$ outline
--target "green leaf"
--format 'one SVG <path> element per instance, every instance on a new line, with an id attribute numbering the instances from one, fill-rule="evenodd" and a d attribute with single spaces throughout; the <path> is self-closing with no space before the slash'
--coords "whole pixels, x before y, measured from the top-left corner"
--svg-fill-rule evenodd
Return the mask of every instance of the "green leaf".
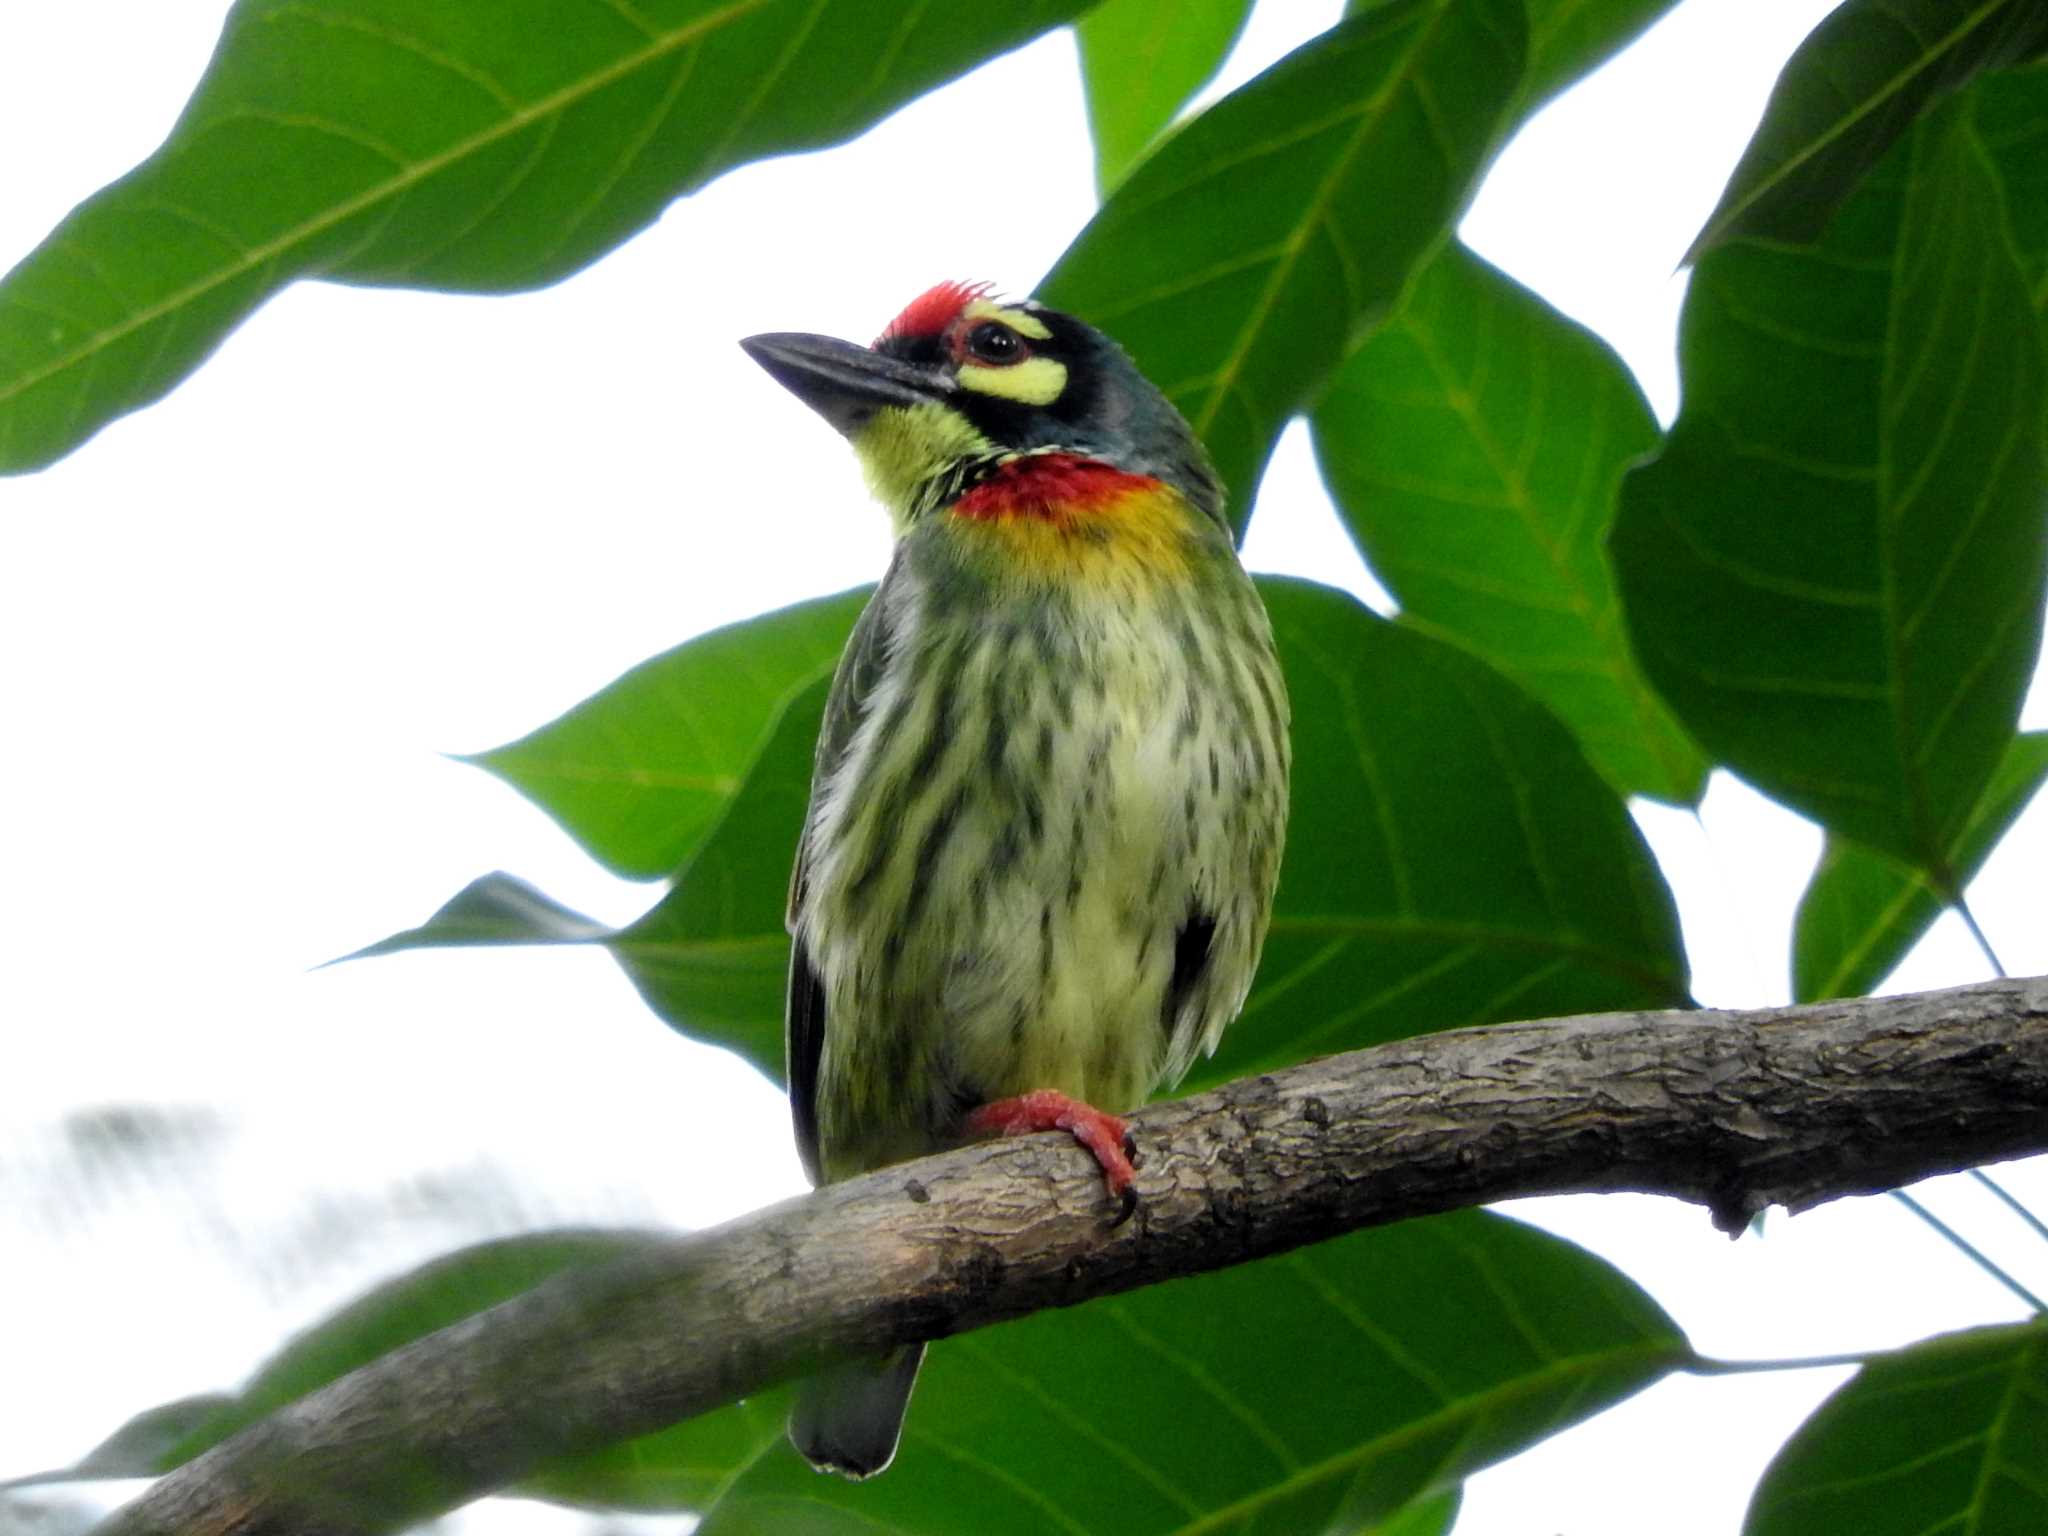
<path id="1" fill-rule="evenodd" d="M 613 934 L 612 929 L 565 906 L 516 877 L 499 870 L 472 881 L 419 926 L 402 931 L 329 963 L 370 958 L 417 948 L 606 942 Z"/>
<path id="2" fill-rule="evenodd" d="M 1485 161 L 1523 71 L 1524 25 L 1520 0 L 1393 0 L 1326 32 L 1190 122 L 1141 164 L 1069 248 L 1039 290 L 1046 300 L 1107 329 L 1176 403 L 1205 442 L 1232 493 L 1233 518 L 1241 529 L 1273 440 L 1372 319 L 1395 301 L 1410 272 L 1444 235 Z"/>
<path id="3" fill-rule="evenodd" d="M 586 850 L 617 873 L 643 879 L 670 875 L 682 864 L 729 805 L 793 699 L 830 674 L 872 587 L 811 601 L 702 634 L 638 666 L 556 720 L 519 740 L 468 759 L 507 780 L 564 826 Z"/>
<path id="4" fill-rule="evenodd" d="M 1717 250 L 1701 265 L 1688 295 L 1682 328 L 1683 411 L 1660 458 L 1627 476 L 1611 544 L 1636 654 L 1659 691 L 1709 754 L 1834 831 L 1907 860 L 1952 890 L 1947 854 L 2008 743 L 2040 642 L 2044 554 L 2043 343 L 2005 227 L 1999 194 L 1966 113 L 1952 106 L 1922 126 L 1870 178 L 1816 247 L 1740 243 Z"/>
<path id="5" fill-rule="evenodd" d="M 813 1473 L 784 1443 L 771 1444 L 707 1515 L 701 1536 L 834 1532 L 950 1536 L 970 1509 L 977 1533 L 1084 1533 L 1102 1528 L 1107 1511 L 1119 1536 L 1217 1531 L 1298 1535 L 1375 1530 L 1413 1502 L 1635 1391 L 1689 1357 L 1678 1329 L 1616 1270 L 1558 1240 L 1495 1216 L 1468 1212 L 1347 1236 L 1295 1254 L 1093 1302 L 937 1343 L 924 1367 L 897 1460 L 885 1476 L 858 1487 Z"/>
<path id="6" fill-rule="evenodd" d="M 1438 1028 L 1602 1009 L 1683 1004 L 1687 977 L 1669 892 L 1625 809 L 1556 720 L 1490 669 L 1453 647 L 1375 617 L 1346 595 L 1310 583 L 1262 578 L 1294 704 L 1295 767 L 1292 824 L 1267 956 L 1246 1010 L 1213 1061 L 1197 1067 L 1190 1084 L 1205 1084 L 1309 1056 Z M 507 876 L 487 877 L 421 927 L 371 947 L 375 953 L 447 943 L 607 943 L 654 1012 L 687 1034 L 736 1051 L 773 1080 L 782 1080 L 787 874 L 807 802 L 815 736 L 828 684 L 821 680 L 788 706 L 745 785 L 661 902 L 634 923 L 606 935 Z"/>
<path id="7" fill-rule="evenodd" d="M 792 703 L 737 799 L 661 903 L 616 934 L 611 947 L 632 981 L 658 1016 L 696 1037 L 732 1049 L 778 1083 L 783 1077 L 784 1007 L 790 945 L 784 924 L 791 870 L 807 807 L 816 738 L 829 684 L 822 679 Z"/>
<path id="8" fill-rule="evenodd" d="M 1450 1027 L 1613 1009 L 1680 1006 L 1688 1000 L 1686 968 L 1670 893 L 1626 809 L 1554 717 L 1490 668 L 1453 646 L 1376 617 L 1346 595 L 1301 581 L 1262 580 L 1293 702 L 1294 806 L 1275 912 L 1259 975 L 1243 1015 L 1226 1032 L 1216 1056 L 1191 1073 L 1190 1087 L 1214 1083 L 1326 1053 Z"/>
<path id="9" fill-rule="evenodd" d="M 1806 243 L 1813 241 L 1862 178 L 1923 115 L 1981 71 L 2026 59 L 2048 44 L 2048 16 L 2034 0 L 1849 0 L 1820 24 L 1790 59 L 1771 95 L 1762 123 L 1690 252 L 1692 258 L 1734 237 L 1754 237 Z"/>
<path id="10" fill-rule="evenodd" d="M 1214 76 L 1235 44 L 1250 13 L 1252 0 L 1105 0 L 1074 24 L 1095 151 L 1097 187 L 1104 196 L 1119 182 L 1190 97 Z"/>
<path id="11" fill-rule="evenodd" d="M 1797 1002 L 1868 994 L 1895 968 L 1952 899 L 1908 865 L 1844 839 L 1831 837 L 1797 912 L 1794 937 L 1794 994 Z M 1966 887 L 2048 777 L 2048 733 L 2031 733 L 2016 738 L 1970 815 L 1947 857 L 1959 889 Z"/>
<path id="12" fill-rule="evenodd" d="M 1702 793 L 1707 765 L 1639 672 L 1629 648 L 1604 544 L 1622 472 L 1660 441 L 1652 414 L 1625 366 L 1603 343 L 1453 241 L 1416 275 L 1398 310 L 1347 360 L 1311 418 L 1318 459 L 1339 511 L 1371 566 L 1400 604 L 1405 621 L 1471 649 L 1520 684 L 1570 725 L 1596 766 L 1622 791 L 1690 803 Z"/>
<path id="13" fill-rule="evenodd" d="M 1369 1536 L 1444 1536 L 1452 1530 L 1461 1506 L 1462 1486 L 1422 1498 L 1371 1528 Z"/>
<path id="14" fill-rule="evenodd" d="M 2038 1321 L 2023 1325 L 1987 1328 L 1943 1336 L 1871 1361 L 1824 1403 L 1774 1459 L 1751 1503 L 1743 1536 L 1808 1536 L 1815 1532 L 1855 1532 L 1857 1536 L 1927 1536 L 1934 1531 L 2019 1536 L 2048 1528 L 2048 1325 Z"/>
<path id="15" fill-rule="evenodd" d="M 217 52 L 167 143 L 140 167 L 79 207 L 0 284 L 0 472 L 36 469 L 67 453 L 109 420 L 164 395 L 256 306 L 297 276 L 482 292 L 536 287 L 569 274 L 650 223 L 671 200 L 747 159 L 839 142 L 944 79 L 1073 16 L 1083 0 L 943 1 L 907 12 L 893 0 L 635 0 L 243 0 L 230 15 Z"/>
<path id="16" fill-rule="evenodd" d="M 1528 0 L 1529 49 L 1528 64 L 1517 115 L 1526 115 L 1575 82 L 1629 44 L 1675 4 L 1677 0 Z"/>
<path id="17" fill-rule="evenodd" d="M 2048 310 L 2048 65 L 1987 76 L 1972 89 L 1979 132 L 2003 187 L 2009 224 L 2037 311 Z"/>

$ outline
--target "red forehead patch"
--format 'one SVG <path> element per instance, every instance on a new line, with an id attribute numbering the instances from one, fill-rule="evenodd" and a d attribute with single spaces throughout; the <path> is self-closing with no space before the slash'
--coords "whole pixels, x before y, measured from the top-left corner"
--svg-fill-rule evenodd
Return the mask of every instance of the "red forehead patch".
<path id="1" fill-rule="evenodd" d="M 988 282 L 966 283 L 948 281 L 936 285 L 915 298 L 885 329 L 877 340 L 877 346 L 892 339 L 934 337 L 942 334 L 968 304 L 992 292 L 994 285 Z"/>

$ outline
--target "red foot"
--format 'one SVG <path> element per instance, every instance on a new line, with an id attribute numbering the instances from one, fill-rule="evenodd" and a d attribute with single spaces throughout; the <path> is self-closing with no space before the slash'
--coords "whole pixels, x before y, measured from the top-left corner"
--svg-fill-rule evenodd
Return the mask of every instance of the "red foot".
<path id="1" fill-rule="evenodd" d="M 1126 1121 L 1054 1090 L 1037 1090 L 1016 1097 L 989 1103 L 971 1112 L 964 1123 L 969 1134 L 1019 1135 L 1052 1130 L 1065 1130 L 1097 1159 L 1110 1195 L 1120 1200 L 1124 1209 L 1119 1221 L 1129 1216 L 1137 1202 L 1133 1188 L 1135 1150 Z"/>

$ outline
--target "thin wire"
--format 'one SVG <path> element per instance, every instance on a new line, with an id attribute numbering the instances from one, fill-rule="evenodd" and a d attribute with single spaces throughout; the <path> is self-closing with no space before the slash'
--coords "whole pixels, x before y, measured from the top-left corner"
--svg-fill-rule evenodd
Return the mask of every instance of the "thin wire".
<path id="1" fill-rule="evenodd" d="M 1905 1206 L 1987 1274 L 2005 1287 L 2037 1313 L 2048 1312 L 2048 1305 L 1966 1239 L 1903 1190 L 1892 1190 L 1892 1197 Z"/>
<path id="2" fill-rule="evenodd" d="M 1971 1169 L 1970 1175 L 2000 1200 L 2041 1238 L 2048 1241 L 2048 1226 L 2016 1197 L 1980 1169 Z"/>
<path id="3" fill-rule="evenodd" d="M 2008 974 L 1966 901 L 1959 892 L 1954 898 L 1952 904 L 1992 968 L 1998 979 L 2008 979 Z"/>

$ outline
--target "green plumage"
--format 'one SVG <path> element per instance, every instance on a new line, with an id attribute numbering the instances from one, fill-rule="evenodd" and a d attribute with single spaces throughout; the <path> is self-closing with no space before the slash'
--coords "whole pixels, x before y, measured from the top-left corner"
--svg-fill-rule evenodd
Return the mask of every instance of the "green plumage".
<path id="1" fill-rule="evenodd" d="M 850 436 L 893 501 L 900 537 L 888 574 L 855 629 L 830 692 L 791 895 L 790 1088 L 800 1150 L 815 1180 L 834 1180 L 956 1143 L 977 1106 L 1045 1088 L 1118 1112 L 1178 1079 L 1242 1007 L 1264 938 L 1283 843 L 1289 762 L 1286 700 L 1265 614 L 1219 514 L 1220 492 L 1187 426 L 1112 344 L 1069 316 L 964 301 L 939 337 L 887 335 L 874 352 L 880 401 L 849 390 L 843 353 L 807 372 L 815 338 L 757 338 L 761 360 Z M 791 1426 L 800 1449 L 820 1464 L 863 1476 L 887 1463 L 915 1371 L 914 1354 L 840 1368 L 812 1384 Z M 1057 361 L 1064 392 L 1050 403 L 1003 398 L 1004 374 L 957 382 L 976 362 L 962 328 L 1015 325 L 1029 353 Z"/>

